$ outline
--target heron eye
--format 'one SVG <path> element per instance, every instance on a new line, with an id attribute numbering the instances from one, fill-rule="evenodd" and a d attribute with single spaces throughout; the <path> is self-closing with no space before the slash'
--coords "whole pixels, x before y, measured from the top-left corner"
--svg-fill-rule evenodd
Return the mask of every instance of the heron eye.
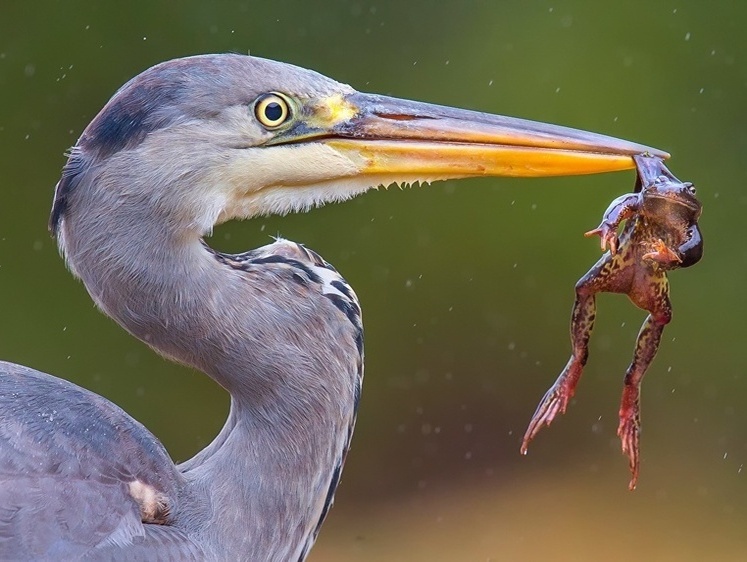
<path id="1" fill-rule="evenodd" d="M 288 101 L 279 95 L 271 93 L 259 97 L 255 103 L 255 113 L 256 117 L 263 126 L 269 129 L 274 129 L 286 122 L 290 117 L 291 113 Z"/>

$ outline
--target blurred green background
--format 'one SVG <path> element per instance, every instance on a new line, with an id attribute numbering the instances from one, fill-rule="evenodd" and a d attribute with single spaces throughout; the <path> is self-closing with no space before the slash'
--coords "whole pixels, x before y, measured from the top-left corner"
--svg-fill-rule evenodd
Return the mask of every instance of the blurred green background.
<path id="1" fill-rule="evenodd" d="M 352 201 L 301 215 L 224 225 L 209 242 L 220 250 L 239 251 L 266 244 L 273 233 L 306 243 L 336 265 L 358 291 L 366 324 L 366 381 L 355 440 L 334 506 L 311 560 L 704 560 L 747 559 L 747 356 L 744 289 L 747 266 L 742 213 L 747 210 L 744 161 L 747 150 L 747 2 L 438 2 L 381 0 L 373 2 L 27 2 L 4 0 L 0 12 L 0 357 L 65 377 L 112 399 L 160 437 L 176 460 L 185 460 L 210 441 L 225 420 L 227 396 L 205 376 L 165 362 L 94 309 L 83 287 L 68 274 L 45 225 L 65 151 L 115 90 L 130 77 L 158 61 L 188 54 L 231 51 L 254 54 L 310 67 L 363 90 L 565 124 L 642 142 L 672 152 L 671 169 L 679 178 L 695 182 L 704 205 L 705 258 L 697 267 L 671 274 L 674 317 L 643 387 L 642 477 L 635 493 L 627 492 L 628 469 L 615 434 L 622 379 L 643 314 L 621 296 L 603 295 L 584 380 L 568 413 L 535 440 L 527 457 L 519 456 L 520 439 L 536 404 L 569 357 L 568 324 L 574 283 L 599 256 L 598 244 L 580 235 L 597 224 L 610 199 L 633 189 L 634 173 L 541 180 L 494 179 L 439 183 L 423 188 L 372 192 Z"/>

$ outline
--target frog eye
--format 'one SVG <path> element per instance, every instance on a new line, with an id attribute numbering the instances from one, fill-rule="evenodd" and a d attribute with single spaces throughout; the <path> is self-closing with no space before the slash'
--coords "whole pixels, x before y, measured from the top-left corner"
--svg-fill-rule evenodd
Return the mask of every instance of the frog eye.
<path id="1" fill-rule="evenodd" d="M 292 118 L 292 110 L 291 105 L 285 96 L 278 93 L 268 93 L 262 95 L 255 100 L 254 109 L 255 115 L 258 121 L 266 128 L 271 130 L 277 128 Z"/>
<path id="2" fill-rule="evenodd" d="M 694 185 L 690 182 L 685 182 L 685 186 L 692 195 L 695 195 L 696 193 L 696 189 Z"/>

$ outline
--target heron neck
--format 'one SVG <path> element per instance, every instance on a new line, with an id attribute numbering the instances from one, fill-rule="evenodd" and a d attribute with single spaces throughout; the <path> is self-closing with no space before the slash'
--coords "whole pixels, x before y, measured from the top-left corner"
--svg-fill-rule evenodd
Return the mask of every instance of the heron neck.
<path id="1" fill-rule="evenodd" d="M 312 543 L 318 523 L 328 507 L 348 445 L 355 415 L 357 376 L 355 365 L 341 365 L 340 328 L 326 325 L 324 311 L 306 296 L 273 286 L 279 280 L 269 271 L 255 270 L 252 277 L 221 264 L 202 244 L 199 236 L 169 231 L 153 220 L 113 221 L 104 232 L 88 214 L 72 213 L 65 219 L 64 232 L 67 259 L 98 305 L 128 331 L 164 355 L 204 371 L 231 393 L 230 417 L 214 442 L 180 467 L 202 501 L 180 507 L 189 518 L 200 522 L 203 544 L 214 546 L 217 559 L 224 553 L 246 553 L 246 559 L 293 560 L 301 558 Z M 273 544 L 287 549 L 281 553 L 269 550 Z M 349 346 L 356 349 L 351 336 Z"/>

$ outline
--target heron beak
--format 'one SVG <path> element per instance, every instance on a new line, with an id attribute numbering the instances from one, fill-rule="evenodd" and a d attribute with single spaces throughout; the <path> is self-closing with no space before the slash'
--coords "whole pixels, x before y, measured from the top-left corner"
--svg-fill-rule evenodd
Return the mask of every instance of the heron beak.
<path id="1" fill-rule="evenodd" d="M 602 135 L 549 124 L 375 95 L 353 92 L 294 100 L 296 116 L 287 128 L 281 128 L 257 149 L 233 151 L 234 163 L 220 166 L 220 179 L 214 184 L 232 186 L 219 218 L 221 222 L 232 218 L 304 210 L 327 202 L 344 200 L 378 186 L 486 176 L 538 177 L 589 174 L 635 168 L 634 156 L 644 154 L 663 159 L 670 157 L 667 153 L 642 145 Z"/>
<path id="2" fill-rule="evenodd" d="M 306 121 L 306 139 L 321 142 L 355 162 L 361 175 L 397 181 L 427 181 L 482 176 L 503 176 L 526 177 L 590 174 L 635 168 L 633 156 L 645 153 L 665 159 L 670 156 L 665 152 L 635 143 L 585 131 L 532 121 L 357 92 L 346 96 L 338 95 L 321 101 Z"/>

